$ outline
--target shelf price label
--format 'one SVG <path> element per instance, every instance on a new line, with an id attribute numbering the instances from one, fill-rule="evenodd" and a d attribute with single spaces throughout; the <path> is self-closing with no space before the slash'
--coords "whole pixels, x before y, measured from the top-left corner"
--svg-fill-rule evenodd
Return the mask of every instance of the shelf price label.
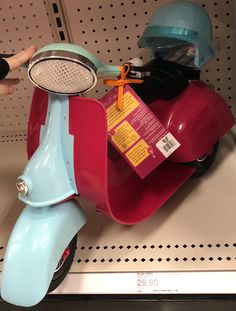
<path id="1" fill-rule="evenodd" d="M 138 293 L 177 293 L 178 291 L 178 275 L 171 276 L 163 275 L 159 274 L 161 273 L 149 272 L 140 272 L 136 274 L 136 289 Z"/>
<path id="2" fill-rule="evenodd" d="M 136 281 L 137 287 L 137 292 L 154 292 L 158 291 L 159 281 L 157 276 L 156 273 L 148 272 L 139 272 L 141 273 L 137 273 L 137 277 Z"/>

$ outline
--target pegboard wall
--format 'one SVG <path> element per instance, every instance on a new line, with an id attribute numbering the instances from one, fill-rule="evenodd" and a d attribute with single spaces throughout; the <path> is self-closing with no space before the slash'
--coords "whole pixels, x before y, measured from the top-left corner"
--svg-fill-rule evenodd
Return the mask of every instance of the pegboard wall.
<path id="1" fill-rule="evenodd" d="M 134 57 L 139 57 L 146 61 L 149 59 L 149 52 L 137 47 L 137 41 L 142 34 L 151 16 L 153 15 L 157 8 L 167 2 L 166 0 L 138 0 L 134 1 L 128 0 L 123 1 L 107 0 L 100 1 L 90 0 L 80 2 L 72 0 L 64 0 L 63 4 L 69 24 L 72 40 L 76 43 L 86 48 L 95 54 L 98 58 L 104 62 L 112 64 L 121 64 Z M 233 88 L 233 73 L 235 68 L 233 63 L 234 59 L 233 55 L 235 40 L 234 17 L 234 0 L 229 1 L 221 0 L 216 1 L 210 0 L 206 1 L 194 1 L 201 5 L 207 10 L 211 17 L 213 25 L 213 37 L 223 39 L 224 43 L 221 50 L 211 62 L 202 69 L 202 79 L 208 83 L 214 85 L 216 91 L 223 95 L 230 105 L 234 106 L 234 102 L 235 94 Z M 87 95 L 100 98 L 108 88 L 103 86 L 101 81 L 96 88 Z M 236 112 L 236 103 L 234 110 Z"/>
<path id="2" fill-rule="evenodd" d="M 149 58 L 148 51 L 137 48 L 137 42 L 149 20 L 159 6 L 167 2 L 167 0 L 127 0 L 123 1 L 111 0 L 98 1 L 94 0 L 79 1 L 71 0 L 26 0 L 18 1 L 10 0 L 0 2 L 0 25 L 1 29 L 0 52 L 5 53 L 14 53 L 33 44 L 40 46 L 56 41 L 72 42 L 81 45 L 93 53 L 103 62 L 113 64 L 121 64 L 134 57 L 140 57 L 145 63 Z M 213 25 L 213 35 L 224 40 L 224 45 L 213 60 L 202 69 L 202 79 L 208 83 L 214 85 L 216 91 L 223 95 L 236 115 L 236 91 L 233 87 L 236 70 L 233 54 L 235 46 L 234 7 L 235 1 L 194 0 L 207 10 L 211 17 Z M 26 69 L 22 68 L 10 76 L 20 77 L 21 83 L 16 87 L 13 95 L 5 97 L 0 97 L 0 131 L 25 130 L 27 126 L 27 122 L 33 87 L 27 78 Z M 86 95 L 98 98 L 102 97 L 110 89 L 100 81 L 95 88 Z"/>
<path id="3" fill-rule="evenodd" d="M 41 46 L 50 43 L 54 41 L 47 14 L 44 1 L 34 0 L 27 1 L 29 0 L 16 1 L 12 0 L 6 1 L 1 0 L 0 3 L 0 27 L 1 31 L 0 46 L 1 53 L 16 53 L 23 49 L 32 45 Z M 15 92 L 9 96 L 0 97 L 0 131 L 9 131 L 26 129 L 29 109 L 29 105 L 31 100 L 33 88 L 27 77 L 27 73 L 25 68 L 21 68 L 8 76 L 20 78 L 21 82 L 15 88 Z"/>

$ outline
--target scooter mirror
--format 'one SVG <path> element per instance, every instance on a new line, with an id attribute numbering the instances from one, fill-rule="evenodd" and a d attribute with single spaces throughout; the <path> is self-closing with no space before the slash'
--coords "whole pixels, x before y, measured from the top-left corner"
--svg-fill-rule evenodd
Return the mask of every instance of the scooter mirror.
<path id="1" fill-rule="evenodd" d="M 29 79 L 38 87 L 47 91 L 59 94 L 73 95 L 87 92 L 95 86 L 97 82 L 97 78 L 112 77 L 117 77 L 120 73 L 120 67 L 108 65 L 101 63 L 96 57 L 86 50 L 74 44 L 65 44 L 59 43 L 45 46 L 37 51 L 30 61 L 28 71 Z"/>

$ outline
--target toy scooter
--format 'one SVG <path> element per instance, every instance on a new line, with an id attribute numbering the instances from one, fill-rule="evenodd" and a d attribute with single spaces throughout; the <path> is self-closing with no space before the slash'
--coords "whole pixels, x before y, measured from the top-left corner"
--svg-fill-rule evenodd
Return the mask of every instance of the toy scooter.
<path id="1" fill-rule="evenodd" d="M 8 243 L 4 261 L 1 294 L 2 298 L 11 303 L 22 306 L 31 306 L 39 302 L 49 290 L 53 290 L 61 283 L 68 271 L 72 262 L 76 246 L 76 234 L 86 221 L 83 211 L 73 197 L 78 194 L 92 201 L 98 210 L 105 213 L 116 221 L 125 224 L 135 224 L 147 218 L 156 210 L 195 172 L 196 168 L 183 164 L 196 161 L 205 166 L 215 158 L 215 147 L 219 139 L 233 126 L 233 118 L 223 98 L 207 88 L 203 83 L 193 82 L 178 96 L 169 101 L 158 100 L 149 105 L 151 109 L 181 144 L 181 147 L 148 176 L 143 180 L 129 167 L 122 157 L 108 158 L 107 124 L 105 107 L 98 100 L 68 95 L 89 89 L 95 83 L 97 75 L 115 76 L 119 75 L 120 67 L 109 66 L 99 69 L 101 65 L 77 46 L 66 44 L 56 44 L 40 49 L 30 62 L 29 77 L 40 87 L 35 89 L 29 121 L 27 146 L 29 161 L 22 175 L 18 179 L 17 184 L 20 200 L 26 203 L 26 207 L 20 216 L 12 232 Z M 85 63 L 85 57 L 90 58 L 90 68 Z M 78 57 L 82 54 L 83 63 Z M 63 86 L 63 94 L 59 94 Z M 77 81 L 82 75 L 83 79 Z"/>
<path id="2" fill-rule="evenodd" d="M 140 178 L 121 156 L 113 154 L 107 140 L 107 115 L 104 105 L 98 100 L 73 96 L 87 91 L 95 85 L 98 77 L 116 77 L 120 75 L 120 67 L 101 64 L 94 56 L 78 46 L 67 44 L 54 44 L 40 49 L 31 60 L 28 73 L 31 80 L 36 86 L 32 102 L 28 130 L 27 148 L 29 161 L 22 175 L 17 179 L 17 187 L 19 191 L 19 199 L 27 205 L 19 218 L 11 234 L 4 257 L 1 293 L 3 299 L 13 304 L 27 307 L 34 305 L 41 301 L 48 291 L 55 289 L 63 280 L 71 265 L 76 247 L 76 235 L 86 221 L 84 214 L 74 196 L 79 195 L 91 201 L 97 209 L 122 224 L 135 224 L 147 218 L 167 201 L 188 178 L 195 174 L 200 175 L 208 169 L 214 160 L 217 150 L 218 141 L 235 124 L 232 115 L 223 98 L 208 88 L 204 83 L 197 81 L 188 82 L 179 94 L 170 99 L 156 99 L 152 97 L 148 107 L 155 114 L 165 127 L 180 142 L 180 147 L 174 152 L 144 179 Z M 131 67 L 130 75 L 136 78 L 144 78 L 150 76 L 147 69 Z M 156 30 L 162 30 L 165 34 L 170 28 L 159 28 L 160 24 Z M 184 31 L 183 35 L 189 34 L 191 38 L 195 38 L 192 33 Z M 166 51 L 162 51 L 162 58 L 166 57 Z M 153 31 L 146 33 L 150 38 Z"/>

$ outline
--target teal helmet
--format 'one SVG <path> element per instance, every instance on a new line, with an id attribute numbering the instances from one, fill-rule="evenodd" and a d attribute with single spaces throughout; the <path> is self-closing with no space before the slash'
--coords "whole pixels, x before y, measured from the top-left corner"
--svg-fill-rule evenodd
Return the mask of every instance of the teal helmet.
<path id="1" fill-rule="evenodd" d="M 152 18 L 151 18 L 147 27 L 138 42 L 138 46 L 151 49 L 154 56 L 161 51 L 162 54 L 173 48 L 180 47 L 184 45 L 189 45 L 194 47 L 194 65 L 198 68 L 204 65 L 213 57 L 214 53 L 212 46 L 212 25 L 211 20 L 207 12 L 199 5 L 191 1 L 175 1 L 159 8 Z"/>

